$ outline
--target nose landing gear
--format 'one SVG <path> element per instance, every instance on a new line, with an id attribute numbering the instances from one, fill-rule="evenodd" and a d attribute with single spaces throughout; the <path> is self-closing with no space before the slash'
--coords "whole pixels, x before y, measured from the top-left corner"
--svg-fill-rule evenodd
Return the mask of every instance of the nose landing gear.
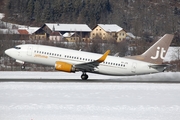
<path id="1" fill-rule="evenodd" d="M 24 63 L 21 67 L 21 70 L 25 70 L 25 66 Z"/>
<path id="2" fill-rule="evenodd" d="M 81 79 L 83 80 L 87 80 L 88 78 L 88 74 L 87 76 L 86 72 L 83 72 L 82 76 L 81 74 Z"/>

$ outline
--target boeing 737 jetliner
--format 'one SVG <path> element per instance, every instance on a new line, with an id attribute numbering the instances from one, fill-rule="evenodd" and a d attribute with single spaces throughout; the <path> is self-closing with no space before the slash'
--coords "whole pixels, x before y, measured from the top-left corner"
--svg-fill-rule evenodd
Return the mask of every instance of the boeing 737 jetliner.
<path id="1" fill-rule="evenodd" d="M 136 75 L 147 74 L 153 73 L 162 72 L 166 69 L 167 65 L 162 64 L 164 58 L 171 42 L 172 42 L 173 36 L 174 35 L 166 34 L 165 35 L 141 55 L 125 57 L 121 57 L 109 56 L 110 50 L 107 50 L 103 55 L 99 54 L 68 49 L 56 47 L 42 45 L 28 44 L 18 45 L 13 48 L 7 49 L 5 52 L 7 55 L 15 59 L 16 61 L 17 62 L 22 64 L 22 68 L 25 68 L 25 62 L 33 63 L 37 64 L 41 64 L 49 66 L 54 66 L 56 70 L 66 72 L 73 72 L 82 71 L 81 79 L 86 80 L 88 79 L 88 75 L 86 74 L 87 72 L 107 75 L 122 76 Z"/>

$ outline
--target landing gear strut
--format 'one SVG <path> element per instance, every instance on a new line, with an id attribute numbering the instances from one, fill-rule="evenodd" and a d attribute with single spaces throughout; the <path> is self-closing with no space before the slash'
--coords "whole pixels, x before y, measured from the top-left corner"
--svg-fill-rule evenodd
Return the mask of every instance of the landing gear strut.
<path id="1" fill-rule="evenodd" d="M 81 79 L 83 80 L 87 80 L 88 78 L 88 74 L 87 76 L 86 72 L 83 72 L 82 76 L 81 74 Z"/>

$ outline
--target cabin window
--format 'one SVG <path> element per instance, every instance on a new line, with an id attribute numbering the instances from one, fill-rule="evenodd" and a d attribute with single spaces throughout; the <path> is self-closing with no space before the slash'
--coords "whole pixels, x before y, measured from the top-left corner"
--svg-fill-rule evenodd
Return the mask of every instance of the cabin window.
<path id="1" fill-rule="evenodd" d="M 21 47 L 15 47 L 15 49 L 21 49 Z"/>

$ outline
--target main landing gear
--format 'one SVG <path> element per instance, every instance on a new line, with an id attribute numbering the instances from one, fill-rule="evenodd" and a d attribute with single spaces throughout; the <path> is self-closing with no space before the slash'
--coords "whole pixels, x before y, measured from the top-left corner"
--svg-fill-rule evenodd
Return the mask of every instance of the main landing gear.
<path id="1" fill-rule="evenodd" d="M 83 72 L 82 76 L 81 74 L 81 79 L 83 80 L 87 80 L 88 78 L 88 74 L 87 76 L 86 72 Z"/>

